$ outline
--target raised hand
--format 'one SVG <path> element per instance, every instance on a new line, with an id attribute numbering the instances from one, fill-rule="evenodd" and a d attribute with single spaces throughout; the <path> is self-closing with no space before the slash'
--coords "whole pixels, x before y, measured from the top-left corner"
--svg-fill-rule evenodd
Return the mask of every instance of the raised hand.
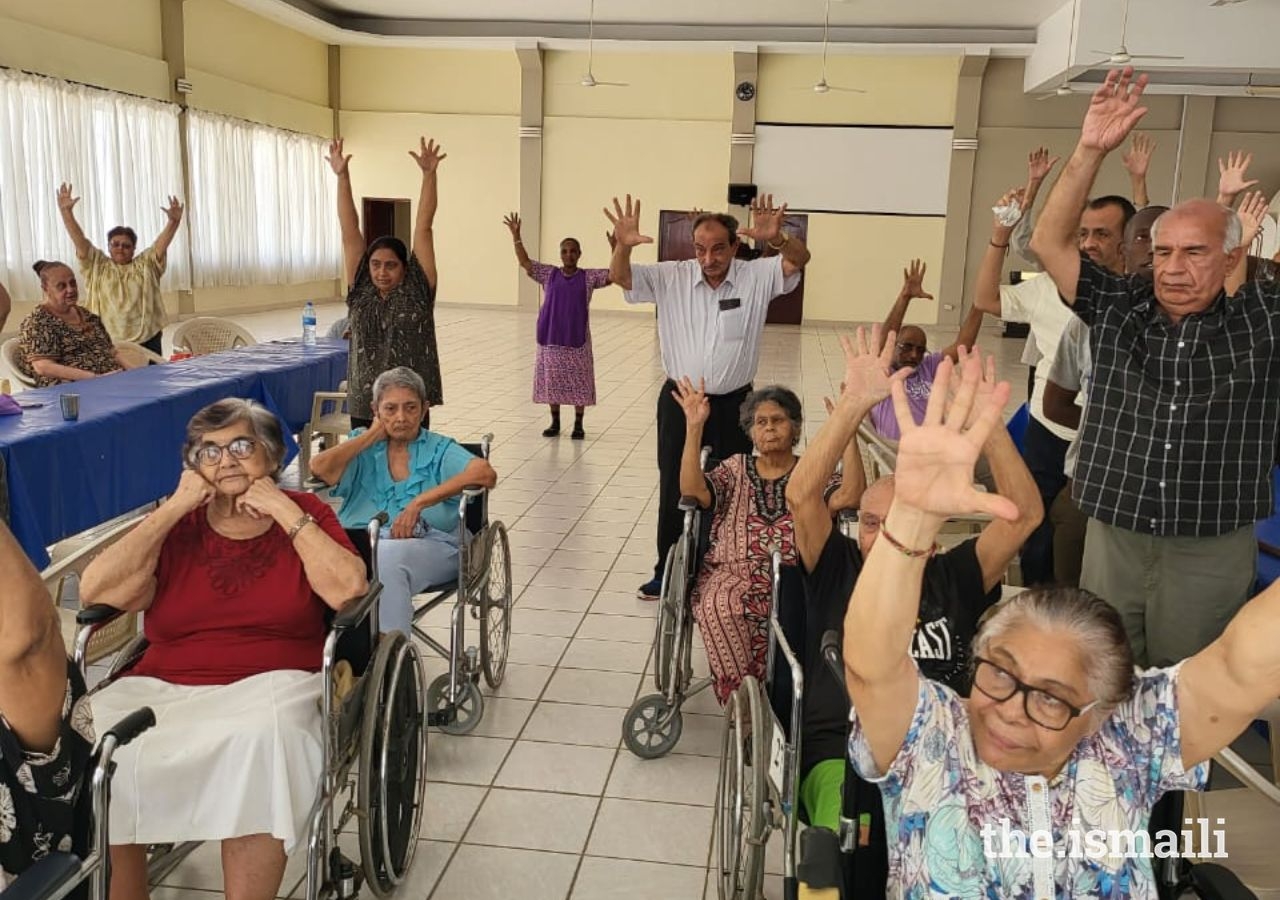
<path id="1" fill-rule="evenodd" d="M 781 234 L 787 208 L 785 203 L 778 207 L 773 206 L 773 196 L 769 194 L 761 194 L 750 205 L 751 226 L 739 228 L 739 235 L 767 244 L 776 241 Z"/>
<path id="2" fill-rule="evenodd" d="M 881 346 L 881 325 L 872 325 L 869 342 L 866 328 L 858 327 L 853 338 L 841 336 L 841 344 L 845 359 L 845 370 L 841 388 L 842 395 L 853 399 L 859 408 L 869 408 L 890 395 L 891 383 L 905 379 L 913 371 L 907 366 L 895 372 L 891 371 L 896 333 L 891 330 Z M 877 353 L 875 347 L 882 347 Z"/>
<path id="3" fill-rule="evenodd" d="M 342 137 L 331 140 L 326 158 L 336 176 L 341 176 L 348 173 L 348 167 L 351 155 L 343 155 L 344 143 Z"/>
<path id="4" fill-rule="evenodd" d="M 1151 157 L 1157 145 L 1150 137 L 1142 133 L 1135 133 L 1129 148 L 1122 157 L 1123 165 L 1133 178 L 1146 177 Z"/>
<path id="5" fill-rule="evenodd" d="M 425 138 L 420 138 L 420 150 L 416 153 L 412 150 L 408 151 L 425 175 L 435 173 L 439 165 L 448 155 L 441 152 L 442 148 L 433 141 L 429 141 Z"/>
<path id="6" fill-rule="evenodd" d="M 977 416 L 990 400 L 996 386 L 995 356 L 991 355 L 986 358 L 982 376 L 975 390 L 975 400 L 970 409 L 970 414 L 965 426 L 971 428 L 976 424 Z M 957 348 L 957 365 L 962 371 L 970 358 L 975 359 L 982 365 L 982 356 L 976 347 L 970 349 L 960 344 Z M 951 385 L 953 396 L 959 387 L 959 382 L 953 379 Z"/>
<path id="7" fill-rule="evenodd" d="M 672 395 L 681 406 L 685 414 L 687 426 L 703 426 L 709 418 L 710 410 L 709 401 L 705 393 L 705 381 L 701 378 L 697 387 L 692 384 L 691 379 L 686 376 L 676 383 L 676 389 L 672 391 Z"/>
<path id="8" fill-rule="evenodd" d="M 69 183 L 63 183 L 59 188 L 57 194 L 57 203 L 60 210 L 65 211 L 71 211 L 78 202 L 80 198 L 72 196 L 72 185 Z"/>
<path id="9" fill-rule="evenodd" d="M 1218 159 L 1218 165 L 1220 176 L 1218 191 L 1220 200 L 1226 197 L 1228 203 L 1240 193 L 1257 184 L 1258 180 L 1245 180 L 1245 176 L 1253 158 L 1252 153 L 1246 153 L 1242 151 L 1233 151 L 1228 154 L 1227 160 Z"/>
<path id="10" fill-rule="evenodd" d="M 1260 191 L 1253 191 L 1246 194 L 1242 200 L 1237 212 L 1242 224 L 1242 236 L 1241 247 L 1249 248 L 1256 238 L 1269 211 L 1269 199 Z"/>
<path id="11" fill-rule="evenodd" d="M 902 294 L 910 298 L 934 299 L 933 295 L 923 290 L 923 279 L 928 266 L 920 259 L 913 259 L 910 264 L 909 268 L 903 270 L 904 282 Z"/>
<path id="12" fill-rule="evenodd" d="M 642 234 L 639 227 L 640 215 L 640 202 L 638 198 L 633 203 L 632 196 L 627 194 L 624 207 L 615 196 L 613 199 L 614 210 L 611 212 L 606 206 L 603 211 L 613 226 L 613 236 L 623 247 L 632 247 L 653 242 L 653 238 Z"/>
<path id="13" fill-rule="evenodd" d="M 951 389 L 954 366 L 948 357 L 938 368 L 922 425 L 915 424 L 902 382 L 896 382 L 890 387 L 901 432 L 895 471 L 895 502 L 938 518 L 978 513 L 1014 521 L 1018 515 L 1016 504 L 1004 497 L 977 490 L 973 484 L 974 466 L 991 431 L 1002 426 L 1001 411 L 1011 392 L 1007 381 L 996 384 L 989 395 L 979 402 L 977 389 L 982 381 L 982 365 L 976 354 L 970 355 L 956 376 L 959 383 L 954 393 Z"/>
<path id="14" fill-rule="evenodd" d="M 170 223 L 176 224 L 180 223 L 184 212 L 184 208 L 180 201 L 174 196 L 170 196 L 168 206 L 162 209 Z"/>
<path id="15" fill-rule="evenodd" d="M 1010 190 L 1003 194 L 992 210 L 1010 210 L 1013 205 L 1017 205 L 1017 215 L 1015 219 L 1010 211 L 1008 221 L 998 212 L 994 214 L 993 228 L 995 235 L 1002 238 L 997 242 L 1003 244 L 1008 243 L 1007 237 L 1025 214 L 1025 200 L 1026 190 L 1022 186 Z"/>
<path id="16" fill-rule="evenodd" d="M 514 240 L 519 240 L 521 235 L 521 219 L 518 213 L 513 212 L 504 217 L 503 222 L 509 230 Z"/>
<path id="17" fill-rule="evenodd" d="M 1109 153 L 1121 145 L 1141 118 L 1148 112 L 1147 108 L 1139 105 L 1148 80 L 1145 74 L 1134 79 L 1133 67 L 1109 70 L 1105 81 L 1093 94 L 1083 122 L 1079 142 L 1081 147 Z"/>
<path id="18" fill-rule="evenodd" d="M 1028 161 L 1028 180 L 1038 183 L 1043 182 L 1055 165 L 1060 161 L 1060 157 L 1051 156 L 1047 148 L 1041 147 L 1029 154 Z"/>

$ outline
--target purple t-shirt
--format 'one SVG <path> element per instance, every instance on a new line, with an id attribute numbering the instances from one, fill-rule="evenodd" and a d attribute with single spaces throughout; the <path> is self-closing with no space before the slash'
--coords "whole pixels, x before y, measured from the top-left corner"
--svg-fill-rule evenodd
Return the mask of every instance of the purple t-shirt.
<path id="1" fill-rule="evenodd" d="M 914 422 L 920 424 L 923 420 L 936 372 L 945 355 L 940 352 L 925 354 L 920 364 L 903 384 Z M 886 398 L 874 407 L 870 414 L 871 423 L 877 432 L 886 439 L 896 441 L 900 439 L 900 431 L 893 407 L 892 398 Z"/>

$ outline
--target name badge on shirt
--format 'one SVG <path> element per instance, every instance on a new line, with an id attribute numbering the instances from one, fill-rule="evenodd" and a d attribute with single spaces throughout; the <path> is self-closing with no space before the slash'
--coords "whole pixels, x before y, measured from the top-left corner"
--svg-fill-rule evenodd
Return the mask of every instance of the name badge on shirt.
<path id="1" fill-rule="evenodd" d="M 740 298 L 727 298 L 719 300 L 719 307 L 720 311 L 727 311 L 740 308 L 742 302 Z"/>

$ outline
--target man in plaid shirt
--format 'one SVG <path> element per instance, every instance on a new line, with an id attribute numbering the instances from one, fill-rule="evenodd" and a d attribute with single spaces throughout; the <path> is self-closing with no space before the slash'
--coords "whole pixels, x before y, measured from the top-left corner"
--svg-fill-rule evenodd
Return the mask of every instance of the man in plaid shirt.
<path id="1" fill-rule="evenodd" d="M 1155 281 L 1109 273 L 1078 254 L 1074 240 L 1080 213 L 1105 156 L 1121 144 L 1147 110 L 1139 105 L 1147 77 L 1113 69 L 1092 99 L 1077 147 L 1050 197 L 1031 242 L 1066 303 L 1088 326 L 1094 361 L 1072 497 L 1089 518 L 1081 585 L 1111 602 L 1121 612 L 1139 665 L 1164 666 L 1194 654 L 1214 639 L 1249 595 L 1257 562 L 1253 523 L 1271 514 L 1270 475 L 1280 423 L 1280 292 L 1255 281 L 1239 290 L 1238 265 L 1244 253 L 1241 220 L 1232 210 L 1207 200 L 1188 200 L 1162 215 L 1152 229 Z"/>

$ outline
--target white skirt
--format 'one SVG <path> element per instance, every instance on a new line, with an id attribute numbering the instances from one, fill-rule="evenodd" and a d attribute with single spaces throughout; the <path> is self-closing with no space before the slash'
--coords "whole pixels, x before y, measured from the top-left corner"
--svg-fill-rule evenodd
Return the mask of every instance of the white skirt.
<path id="1" fill-rule="evenodd" d="M 322 774 L 322 675 L 292 670 L 267 672 L 226 686 L 183 686 L 148 677 L 124 677 L 92 697 L 95 721 L 111 724 L 141 706 L 150 706 L 156 714 L 157 725 L 116 753 L 110 812 L 110 843 L 120 845 L 212 841 L 266 832 L 283 841 L 286 854 L 306 839 L 307 820 Z"/>

